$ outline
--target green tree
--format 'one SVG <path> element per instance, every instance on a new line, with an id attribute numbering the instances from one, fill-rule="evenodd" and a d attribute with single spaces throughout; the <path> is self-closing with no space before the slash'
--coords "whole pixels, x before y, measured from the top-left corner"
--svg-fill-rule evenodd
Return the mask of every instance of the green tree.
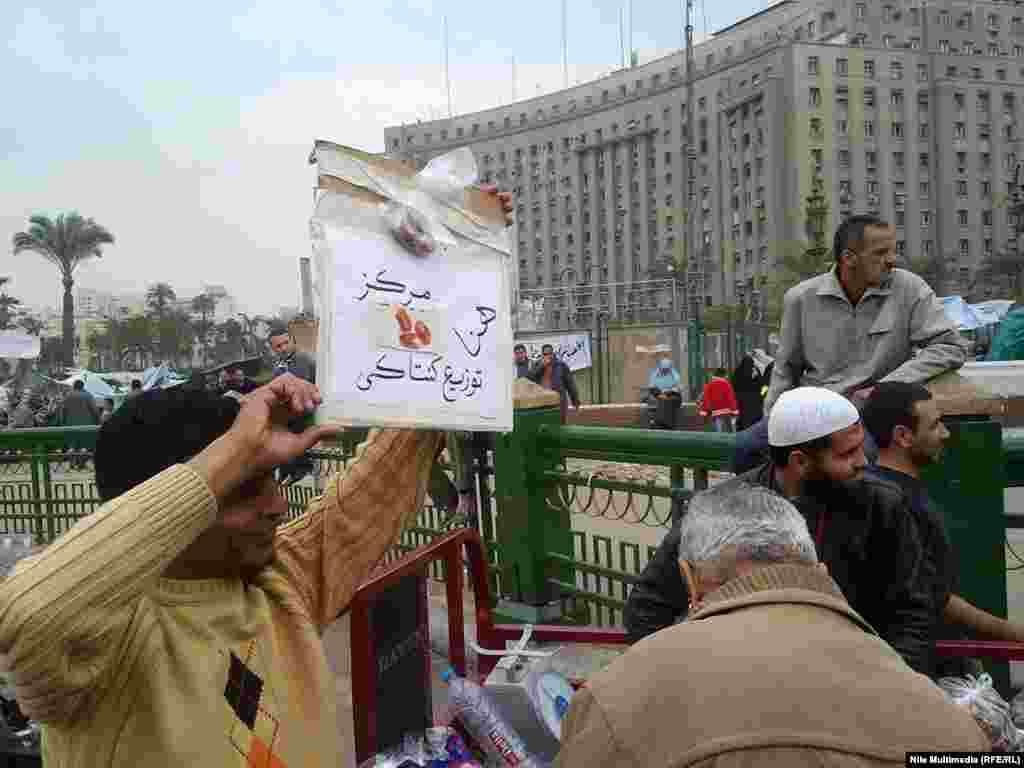
<path id="1" fill-rule="evenodd" d="M 154 359 L 156 347 L 154 342 L 155 330 L 153 322 L 145 316 L 134 316 L 121 320 L 114 318 L 108 318 L 106 328 L 103 332 L 92 336 L 89 343 L 97 367 L 124 368 L 127 362 L 135 362 L 139 367 L 144 367 Z"/>
<path id="2" fill-rule="evenodd" d="M 824 186 L 820 177 L 815 177 L 812 182 L 812 191 L 805 201 L 806 230 L 810 245 L 800 242 L 783 243 L 782 251 L 777 260 L 774 275 L 765 286 L 766 302 L 766 321 L 771 324 L 778 324 L 781 320 L 784 295 L 791 288 L 805 280 L 828 271 L 833 265 L 832 253 L 826 241 L 824 227 L 828 217 L 829 206 L 824 194 Z"/>
<path id="3" fill-rule="evenodd" d="M 150 286 L 147 291 L 145 301 L 150 314 L 162 319 L 167 313 L 170 307 L 171 302 L 175 301 L 177 297 L 175 291 L 168 283 L 159 282 Z"/>
<path id="4" fill-rule="evenodd" d="M 126 359 L 134 359 L 139 366 L 143 368 L 153 363 L 155 357 L 154 328 L 150 319 L 144 316 L 133 316 L 118 322 L 115 340 L 118 363 L 122 367 Z"/>
<path id="5" fill-rule="evenodd" d="M 28 230 L 15 233 L 12 239 L 14 255 L 24 252 L 34 252 L 56 266 L 60 272 L 64 289 L 62 341 L 64 363 L 69 366 L 74 362 L 74 302 L 72 290 L 74 283 L 74 273 L 79 264 L 88 259 L 102 256 L 102 246 L 115 243 L 113 234 L 90 218 L 86 218 L 75 212 L 57 215 L 54 219 L 44 215 L 34 215 L 30 217 Z"/>
<path id="6" fill-rule="evenodd" d="M 702 321 L 706 331 L 727 331 L 736 324 L 744 322 L 747 318 L 748 307 L 740 304 L 717 304 L 703 309 Z"/>
<path id="7" fill-rule="evenodd" d="M 977 270 L 976 281 L 1001 292 L 1005 291 L 1006 296 L 1016 301 L 1024 301 L 1024 258 L 1008 246 L 995 252 L 989 257 L 984 260 Z"/>
<path id="8" fill-rule="evenodd" d="M 194 342 L 194 335 L 191 321 L 186 313 L 179 311 L 171 311 L 162 318 L 155 321 L 157 325 L 157 333 L 159 340 L 159 353 L 161 358 L 178 366 L 183 358 L 190 361 Z"/>
<path id="9" fill-rule="evenodd" d="M 7 330 L 15 327 L 15 315 L 14 308 L 18 306 L 21 302 L 17 299 L 7 294 L 6 291 L 0 290 L 0 326 L 0 330 Z M 0 289 L 1 289 L 12 279 L 9 277 L 0 277 Z"/>
<path id="10" fill-rule="evenodd" d="M 231 318 L 215 327 L 216 343 L 214 354 L 214 358 L 217 363 L 222 363 L 240 359 L 245 356 L 245 334 L 240 321 Z"/>
<path id="11" fill-rule="evenodd" d="M 45 326 L 43 322 L 36 318 L 28 315 L 21 315 L 18 319 L 17 323 L 20 328 L 30 335 L 39 336 Z"/>
<path id="12" fill-rule="evenodd" d="M 200 315 L 200 319 L 193 323 L 195 334 L 202 346 L 204 366 L 208 361 L 210 341 L 210 336 L 214 326 L 211 319 L 216 309 L 216 297 L 204 293 L 193 298 L 191 306 L 193 312 Z"/>
<path id="13" fill-rule="evenodd" d="M 63 367 L 62 361 L 63 357 L 63 340 L 53 337 L 42 337 L 40 340 L 40 355 L 37 361 L 39 367 L 52 373 L 53 372 Z"/>
<path id="14" fill-rule="evenodd" d="M 941 296 L 945 294 L 950 284 L 955 277 L 949 267 L 948 257 L 923 255 L 909 260 L 908 266 L 911 271 L 917 274 L 928 283 L 937 296 Z"/>

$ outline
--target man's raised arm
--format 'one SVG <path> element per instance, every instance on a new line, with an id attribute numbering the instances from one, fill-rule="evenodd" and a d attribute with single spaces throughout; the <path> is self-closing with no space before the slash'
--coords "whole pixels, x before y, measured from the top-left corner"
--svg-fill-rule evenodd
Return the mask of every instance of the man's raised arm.
<path id="1" fill-rule="evenodd" d="M 396 543 L 402 531 L 422 507 L 430 471 L 443 440 L 443 433 L 433 430 L 373 430 L 346 468 L 335 475 L 322 495 L 312 501 L 305 515 L 278 530 L 276 550 L 278 559 L 290 579 L 302 595 L 321 631 L 346 609 L 356 589 L 388 550 Z"/>

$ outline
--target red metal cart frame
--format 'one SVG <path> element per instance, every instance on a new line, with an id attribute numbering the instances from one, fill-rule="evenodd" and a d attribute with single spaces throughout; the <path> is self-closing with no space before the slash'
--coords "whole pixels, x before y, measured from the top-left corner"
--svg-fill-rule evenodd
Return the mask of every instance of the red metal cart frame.
<path id="1" fill-rule="evenodd" d="M 358 765 L 378 752 L 377 729 L 378 711 L 373 671 L 376 667 L 376 645 L 369 616 L 373 603 L 387 589 L 409 575 L 427 575 L 429 566 L 436 561 L 444 561 L 447 574 L 446 587 L 448 609 L 449 661 L 458 674 L 466 675 L 466 644 L 464 627 L 463 594 L 465 585 L 463 569 L 463 549 L 468 560 L 475 603 L 477 642 L 482 648 L 504 650 L 506 641 L 520 639 L 523 627 L 518 624 L 494 624 L 490 609 L 491 603 L 484 546 L 477 531 L 472 529 L 460 529 L 440 537 L 430 544 L 413 551 L 371 575 L 358 589 L 351 604 L 351 660 L 355 745 Z M 627 644 L 624 630 L 573 626 L 535 625 L 532 636 L 535 641 L 565 644 Z M 1024 644 L 992 641 L 942 641 L 937 644 L 937 654 L 948 657 L 962 656 L 984 658 L 999 661 L 1024 661 Z M 497 663 L 498 657 L 478 656 L 478 680 L 484 679 Z M 429 637 L 423 637 L 424 673 L 428 686 L 431 674 Z M 425 592 L 420 595 L 421 624 L 426 625 L 427 596 Z"/>

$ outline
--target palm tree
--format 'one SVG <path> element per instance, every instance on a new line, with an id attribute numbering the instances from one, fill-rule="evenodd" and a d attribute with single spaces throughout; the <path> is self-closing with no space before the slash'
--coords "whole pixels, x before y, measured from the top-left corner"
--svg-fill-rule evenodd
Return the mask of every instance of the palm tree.
<path id="1" fill-rule="evenodd" d="M 102 245 L 114 244 L 114 235 L 90 218 L 86 218 L 75 212 L 60 214 L 54 219 L 44 215 L 34 215 L 29 218 L 29 230 L 15 233 L 12 239 L 14 255 L 27 251 L 35 252 L 56 266 L 60 271 L 64 288 L 62 340 L 64 363 L 73 366 L 74 354 L 74 301 L 72 292 L 74 271 L 80 263 L 90 258 L 102 256 Z"/>

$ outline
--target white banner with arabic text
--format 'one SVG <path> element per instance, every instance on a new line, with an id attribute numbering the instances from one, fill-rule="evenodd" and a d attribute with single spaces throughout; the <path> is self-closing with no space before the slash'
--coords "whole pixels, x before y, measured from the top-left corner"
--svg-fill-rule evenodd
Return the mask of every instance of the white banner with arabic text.
<path id="1" fill-rule="evenodd" d="M 528 356 L 532 363 L 539 364 L 542 357 L 541 353 L 542 347 L 546 344 L 552 345 L 556 357 L 566 363 L 572 372 L 592 367 L 592 359 L 589 333 L 566 334 L 534 337 L 517 339 L 517 343 L 525 344 Z"/>

